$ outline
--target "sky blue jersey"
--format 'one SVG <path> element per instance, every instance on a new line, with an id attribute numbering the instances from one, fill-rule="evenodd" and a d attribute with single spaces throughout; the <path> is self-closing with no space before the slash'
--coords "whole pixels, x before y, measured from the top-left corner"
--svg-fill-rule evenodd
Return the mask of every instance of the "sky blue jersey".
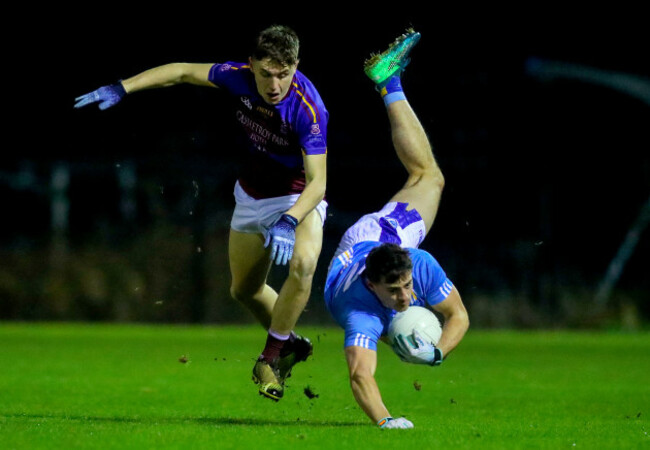
<path id="1" fill-rule="evenodd" d="M 365 266 L 365 260 L 371 249 L 383 243 L 374 241 L 364 241 L 357 244 L 334 259 L 329 267 L 325 290 L 325 301 L 328 309 L 336 321 L 345 331 L 345 347 L 358 346 L 377 351 L 377 343 L 381 336 L 387 333 L 390 322 L 397 312 L 382 305 L 374 293 L 368 289 L 362 276 Z M 453 285 L 435 258 L 426 251 L 414 248 L 405 248 L 409 251 L 413 266 L 413 294 L 410 305 L 424 306 L 437 304 L 446 299 L 451 292 Z"/>

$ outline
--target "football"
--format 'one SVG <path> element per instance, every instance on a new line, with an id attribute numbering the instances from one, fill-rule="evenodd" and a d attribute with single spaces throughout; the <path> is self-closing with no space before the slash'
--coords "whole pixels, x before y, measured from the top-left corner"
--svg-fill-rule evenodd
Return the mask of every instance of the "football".
<path id="1" fill-rule="evenodd" d="M 427 308 L 418 306 L 410 306 L 406 311 L 397 313 L 394 317 L 389 326 L 388 335 L 389 341 L 395 352 L 394 342 L 397 335 L 411 336 L 415 328 L 423 337 L 428 340 L 435 346 L 438 342 L 442 333 L 442 330 L 440 322 L 435 314 Z"/>

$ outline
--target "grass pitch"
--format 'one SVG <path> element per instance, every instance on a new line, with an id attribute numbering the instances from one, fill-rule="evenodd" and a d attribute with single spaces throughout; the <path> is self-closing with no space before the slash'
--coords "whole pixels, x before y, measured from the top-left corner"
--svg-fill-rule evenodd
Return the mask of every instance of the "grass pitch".
<path id="1" fill-rule="evenodd" d="M 265 337 L 260 327 L 0 323 L 0 449 L 113 448 L 125 449 L 174 448 L 246 449 L 409 448 L 590 448 L 650 448 L 650 333 L 470 331 L 463 342 L 442 366 L 434 368 L 403 364 L 385 345 L 380 350 L 377 377 L 385 402 L 394 416 L 405 416 L 416 424 L 413 430 L 378 430 L 364 415 L 351 395 L 342 348 L 342 331 L 336 328 L 300 328 L 315 344 L 314 356 L 294 369 L 294 376 L 288 380 L 284 398 L 278 404 L 261 397 L 250 378 L 255 356 L 260 352 Z"/>

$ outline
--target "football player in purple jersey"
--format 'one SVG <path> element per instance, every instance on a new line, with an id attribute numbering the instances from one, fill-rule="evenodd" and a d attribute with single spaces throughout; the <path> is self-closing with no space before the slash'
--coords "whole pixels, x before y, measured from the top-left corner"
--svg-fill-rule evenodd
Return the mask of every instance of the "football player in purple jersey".
<path id="1" fill-rule="evenodd" d="M 390 322 L 396 314 L 414 305 L 427 307 L 439 313 L 444 319 L 441 338 L 435 346 L 416 334 L 412 340 L 398 335 L 395 343 L 389 341 L 402 360 L 412 363 L 438 366 L 461 341 L 469 326 L 469 318 L 458 291 L 433 256 L 418 247 L 432 226 L 437 213 L 444 184 L 444 177 L 435 159 L 425 131 L 402 90 L 400 74 L 409 61 L 409 52 L 420 39 L 420 33 L 409 30 L 384 52 L 366 61 L 365 72 L 374 81 L 386 107 L 394 148 L 408 175 L 406 183 L 380 211 L 365 215 L 345 232 L 329 267 L 324 296 L 327 307 L 336 321 L 345 331 L 344 347 L 352 391 L 356 401 L 369 418 L 382 429 L 413 429 L 413 423 L 404 417 L 394 418 L 384 404 L 374 375 L 377 367 L 378 341 L 386 341 Z"/>
<path id="2" fill-rule="evenodd" d="M 280 25 L 273 25 L 260 32 L 248 61 L 212 64 L 172 63 L 148 69 L 136 75 L 78 97 L 74 106 L 78 108 L 96 103 L 101 110 L 114 106 L 128 94 L 147 89 L 165 87 L 185 83 L 224 89 L 237 99 L 234 113 L 247 138 L 246 157 L 234 189 L 236 204 L 232 219 L 229 243 L 229 259 L 232 279 L 231 295 L 246 306 L 268 332 L 266 344 L 253 369 L 253 380 L 260 385 L 258 393 L 277 401 L 283 396 L 285 381 L 295 364 L 306 359 L 312 352 L 312 345 L 308 339 L 294 333 L 294 328 L 309 298 L 313 277 L 321 250 L 323 229 L 327 205 L 325 199 L 328 113 L 318 92 L 310 80 L 297 69 L 299 58 L 299 40 L 293 29 Z M 268 274 L 273 262 L 282 265 L 289 264 L 288 276 L 278 293 L 266 283 Z"/>

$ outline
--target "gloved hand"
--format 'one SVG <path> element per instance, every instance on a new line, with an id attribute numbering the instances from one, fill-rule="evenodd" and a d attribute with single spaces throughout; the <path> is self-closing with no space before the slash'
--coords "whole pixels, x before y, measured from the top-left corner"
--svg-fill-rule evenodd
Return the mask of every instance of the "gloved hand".
<path id="1" fill-rule="evenodd" d="M 403 361 L 417 364 L 440 365 L 443 359 L 442 351 L 424 339 L 418 331 L 414 328 L 413 333 L 413 339 L 408 339 L 408 337 L 400 334 L 396 336 L 394 345 L 398 352 L 398 354 Z"/>
<path id="2" fill-rule="evenodd" d="M 74 106 L 76 108 L 80 108 L 93 103 L 100 102 L 98 106 L 100 110 L 104 110 L 117 104 L 126 94 L 126 92 L 121 82 L 119 82 L 112 85 L 103 86 L 96 90 L 78 97 L 74 100 L 77 102 Z"/>
<path id="3" fill-rule="evenodd" d="M 403 417 L 396 419 L 390 417 L 386 417 L 388 418 L 381 419 L 377 424 L 380 428 L 385 429 L 405 429 L 414 428 L 414 424 L 407 419 Z"/>
<path id="4" fill-rule="evenodd" d="M 271 254 L 271 260 L 277 264 L 285 265 L 292 258 L 293 250 L 295 243 L 295 229 L 298 224 L 298 220 L 292 216 L 284 213 L 268 232 L 264 246 L 266 248 L 270 244 L 272 249 Z"/>

